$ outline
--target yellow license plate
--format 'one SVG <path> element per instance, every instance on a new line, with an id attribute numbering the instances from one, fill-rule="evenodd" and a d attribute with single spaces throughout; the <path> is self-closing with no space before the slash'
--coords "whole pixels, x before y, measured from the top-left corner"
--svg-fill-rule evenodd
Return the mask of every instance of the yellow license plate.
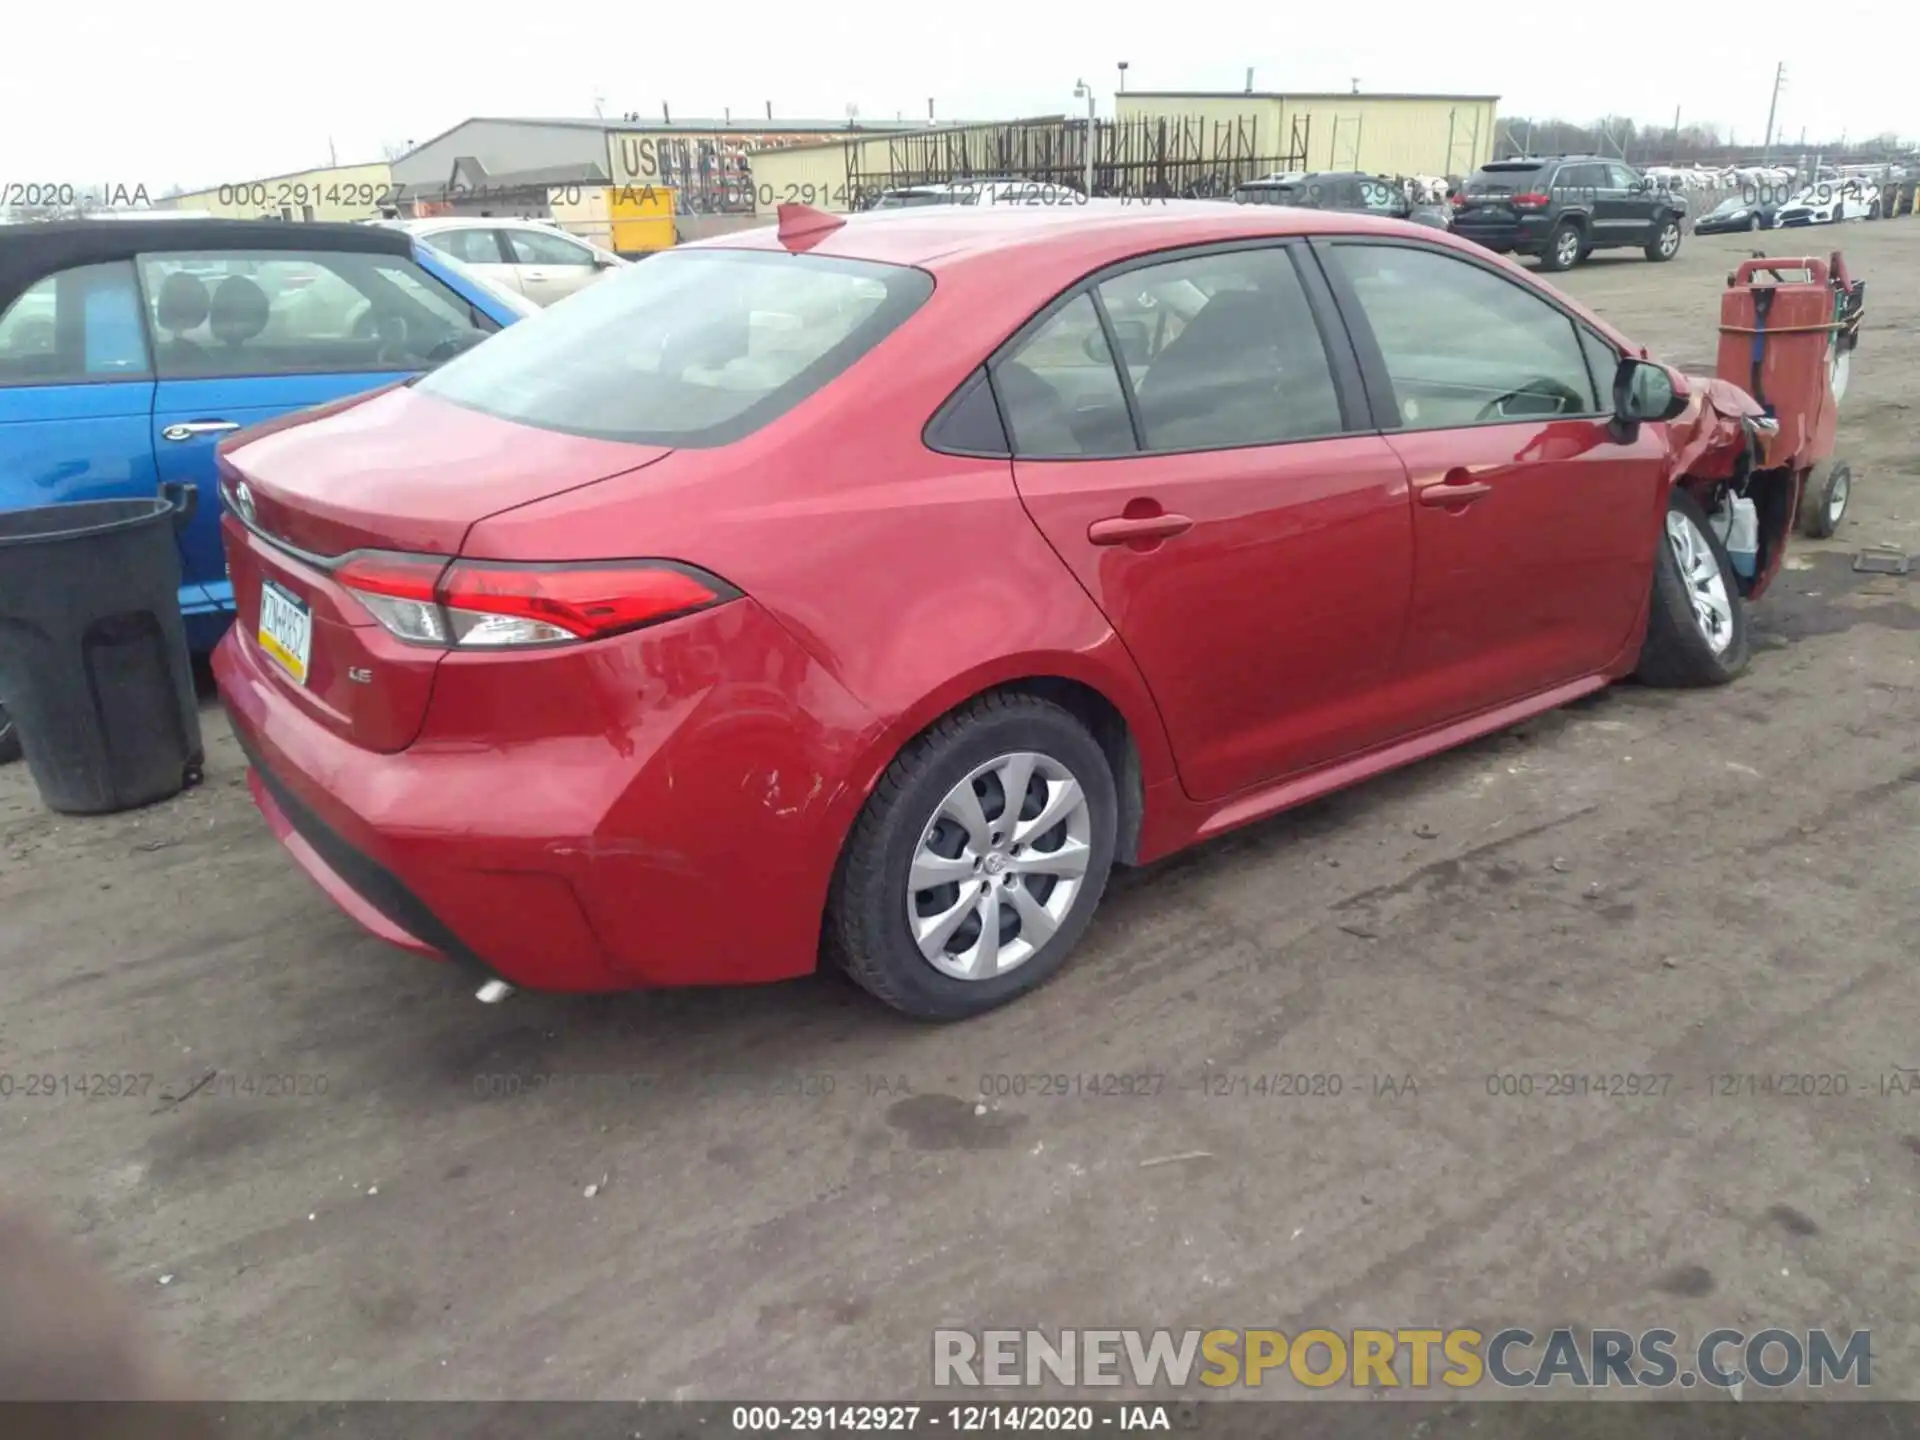
<path id="1" fill-rule="evenodd" d="M 312 637 L 312 622 L 310 609 L 304 602 L 271 581 L 262 581 L 258 643 L 298 684 L 305 685 L 308 675 Z"/>

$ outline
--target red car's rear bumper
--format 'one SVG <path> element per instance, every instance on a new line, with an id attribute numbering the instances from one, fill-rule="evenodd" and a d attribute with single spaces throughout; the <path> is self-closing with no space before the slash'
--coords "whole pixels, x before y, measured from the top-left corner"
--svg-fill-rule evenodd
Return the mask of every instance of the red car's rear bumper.
<path id="1" fill-rule="evenodd" d="M 400 753 L 372 753 L 321 723 L 292 699 L 253 638 L 236 625 L 214 652 L 214 672 L 235 733 L 250 760 L 253 798 L 295 860 L 346 912 L 381 939 L 537 990 L 598 991 L 657 985 L 745 983 L 792 977 L 815 967 L 823 901 L 848 818 L 848 773 L 873 722 L 768 615 L 749 600 L 589 646 L 528 657 L 454 656 L 441 663 L 421 738 Z"/>

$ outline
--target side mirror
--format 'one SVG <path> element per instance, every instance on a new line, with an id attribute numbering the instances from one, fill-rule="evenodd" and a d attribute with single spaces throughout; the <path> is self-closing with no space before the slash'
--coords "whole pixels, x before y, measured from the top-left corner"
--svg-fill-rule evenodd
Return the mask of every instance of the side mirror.
<path id="1" fill-rule="evenodd" d="M 1671 420 L 1681 414 L 1688 404 L 1688 396 L 1675 382 L 1674 376 L 1665 366 L 1627 356 L 1622 359 L 1616 372 L 1613 394 L 1614 417 L 1617 425 L 1628 433 L 1635 431 L 1640 423 Z"/>

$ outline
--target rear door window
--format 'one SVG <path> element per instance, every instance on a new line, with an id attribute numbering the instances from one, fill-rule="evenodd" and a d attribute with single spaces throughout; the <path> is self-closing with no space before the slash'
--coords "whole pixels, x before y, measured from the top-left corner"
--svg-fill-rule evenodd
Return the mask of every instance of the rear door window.
<path id="1" fill-rule="evenodd" d="M 151 371 L 133 267 L 126 261 L 74 267 L 40 279 L 20 293 L 0 317 L 0 386 L 66 384 L 149 378 Z"/>
<path id="2" fill-rule="evenodd" d="M 1344 429 L 1337 392 L 1327 356 L 1289 251 L 1277 246 L 1193 256 L 1127 272 L 1098 286 L 1110 313 L 1149 299 L 1150 309 L 1177 323 L 1155 327 L 1144 345 L 1121 328 L 1116 320 L 1146 447 L 1153 452 L 1253 446 L 1336 435 Z M 1197 294 L 1205 298 L 1181 316 L 1186 297 Z"/>
<path id="3" fill-rule="evenodd" d="M 406 256 L 353 252 L 271 250 L 156 253 L 138 257 L 139 274 L 154 335 L 155 367 L 161 379 L 417 370 L 433 366 L 471 347 L 496 327 Z"/>
<path id="4" fill-rule="evenodd" d="M 500 332 L 494 342 L 456 359 L 419 382 L 420 391 L 510 421 L 584 436 L 656 445 L 699 447 L 729 443 L 768 423 L 841 374 L 924 303 L 933 290 L 932 276 L 911 267 L 782 252 L 687 250 L 661 253 L 594 286 L 592 304 L 558 306 Z"/>
<path id="5" fill-rule="evenodd" d="M 432 248 L 467 264 L 497 265 L 510 262 L 503 253 L 498 230 L 477 227 L 436 231 L 420 238 Z"/>

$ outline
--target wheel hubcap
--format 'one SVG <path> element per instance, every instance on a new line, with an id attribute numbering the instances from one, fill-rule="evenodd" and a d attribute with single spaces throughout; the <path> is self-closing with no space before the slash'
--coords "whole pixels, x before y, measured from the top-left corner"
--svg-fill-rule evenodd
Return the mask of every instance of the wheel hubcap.
<path id="1" fill-rule="evenodd" d="M 908 926 L 924 958 L 942 973 L 961 980 L 983 981 L 1008 973 L 1033 957 L 1059 929 L 1082 898 L 1091 850 L 1091 814 L 1084 788 L 1064 765 L 1043 753 L 1015 751 L 981 765 L 949 791 L 922 832 L 911 864 L 906 897 Z"/>
<path id="2" fill-rule="evenodd" d="M 1662 233 L 1659 248 L 1664 255 L 1671 255 L 1677 248 L 1679 236 L 1677 227 L 1669 225 Z"/>
<path id="3" fill-rule="evenodd" d="M 1827 504 L 1827 516 L 1830 527 L 1838 524 L 1846 507 L 1850 490 L 1850 476 L 1845 470 L 1833 477 Z"/>
<path id="4" fill-rule="evenodd" d="M 1732 604 L 1720 565 L 1706 537 L 1687 516 L 1676 511 L 1668 514 L 1666 525 L 1668 542 L 1690 601 L 1696 624 L 1714 654 L 1722 654 L 1731 642 L 1733 630 Z"/>
<path id="5" fill-rule="evenodd" d="M 1578 237 L 1571 232 L 1566 232 L 1561 238 L 1558 248 L 1558 257 L 1561 263 L 1570 264 L 1577 258 L 1579 246 Z"/>

